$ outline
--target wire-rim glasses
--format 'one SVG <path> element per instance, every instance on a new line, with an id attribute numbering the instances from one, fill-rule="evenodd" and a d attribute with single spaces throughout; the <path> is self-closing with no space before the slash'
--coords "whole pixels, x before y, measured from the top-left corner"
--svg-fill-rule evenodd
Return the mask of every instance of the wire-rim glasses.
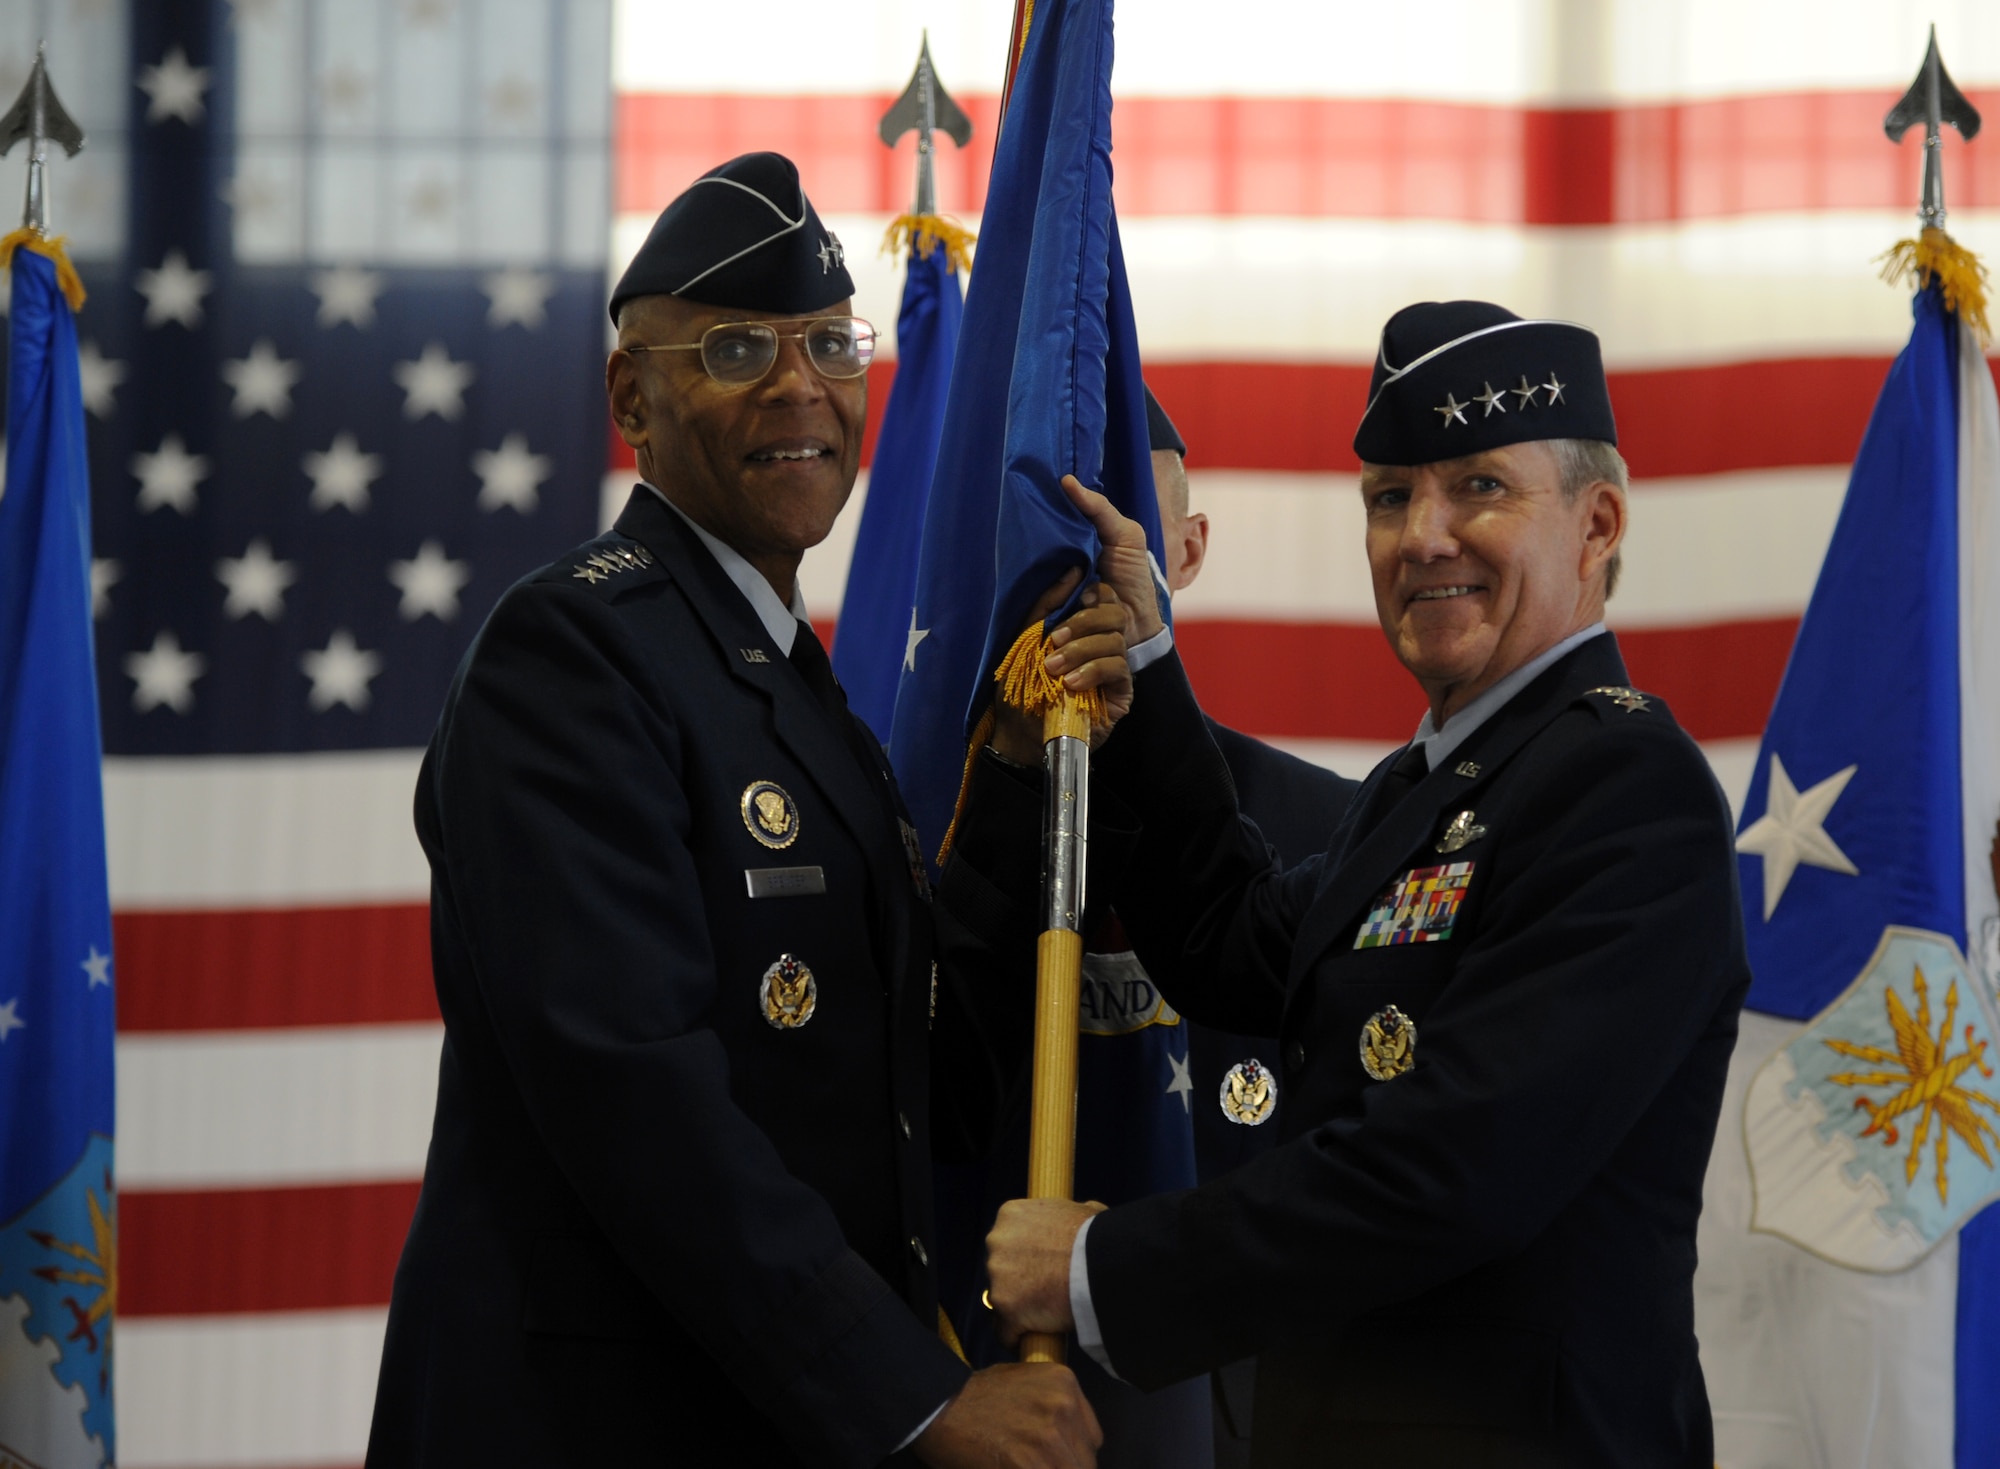
<path id="1" fill-rule="evenodd" d="M 791 322 L 740 321 L 720 323 L 707 329 L 697 343 L 624 346 L 623 351 L 634 352 L 698 350 L 704 368 L 715 382 L 728 387 L 752 386 L 767 376 L 776 362 L 781 340 L 802 339 L 806 358 L 821 376 L 839 381 L 863 376 L 873 359 L 876 341 L 875 329 L 867 320 L 856 317 L 824 317 Z M 779 331 L 779 327 L 796 326 L 796 331 Z"/>

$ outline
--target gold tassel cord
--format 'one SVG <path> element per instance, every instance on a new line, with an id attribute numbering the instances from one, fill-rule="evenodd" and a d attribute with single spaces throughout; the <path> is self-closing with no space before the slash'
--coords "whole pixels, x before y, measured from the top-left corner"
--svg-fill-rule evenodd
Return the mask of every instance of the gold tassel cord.
<path id="1" fill-rule="evenodd" d="M 63 246 L 65 237 L 44 235 L 35 229 L 24 227 L 0 238 L 0 270 L 9 269 L 16 249 L 25 248 L 49 259 L 55 264 L 58 284 L 73 313 L 80 311 L 86 298 L 85 289 Z"/>
<path id="2" fill-rule="evenodd" d="M 1992 339 L 1988 316 L 1988 272 L 1977 256 L 1941 229 L 1925 228 L 1918 239 L 1900 241 L 1880 257 L 1882 279 L 1890 283 L 1904 283 L 1919 290 L 1934 280 L 1940 285 L 1946 307 L 1972 328 L 1983 346 Z"/>
<path id="3" fill-rule="evenodd" d="M 882 252 L 900 259 L 912 247 L 920 257 L 927 261 L 940 246 L 945 250 L 951 268 L 961 274 L 969 273 L 976 234 L 956 221 L 942 215 L 928 214 L 904 214 L 893 220 L 884 236 Z"/>
<path id="4" fill-rule="evenodd" d="M 1033 623 L 1022 632 L 998 664 L 993 680 L 1000 686 L 996 697 L 1010 707 L 1032 715 L 1045 714 L 1067 699 L 1076 705 L 1092 729 L 1109 727 L 1110 714 L 1101 690 L 1093 689 L 1076 694 L 1046 669 L 1046 661 L 1053 649 L 1040 623 Z M 979 751 L 990 738 L 996 717 L 991 707 L 982 716 L 970 740 L 953 817 L 935 859 L 941 868 L 948 856 L 967 801 L 974 765 Z"/>

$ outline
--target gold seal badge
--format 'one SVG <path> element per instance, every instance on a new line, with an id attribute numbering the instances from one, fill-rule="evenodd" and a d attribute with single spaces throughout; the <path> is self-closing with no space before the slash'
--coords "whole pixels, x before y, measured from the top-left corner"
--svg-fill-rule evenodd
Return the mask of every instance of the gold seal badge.
<path id="1" fill-rule="evenodd" d="M 772 781 L 758 780 L 745 787 L 740 800 L 740 810 L 745 826 L 756 840 L 769 849 L 787 848 L 796 840 L 799 824 L 798 811 L 795 801 L 785 789 Z"/>
<path id="2" fill-rule="evenodd" d="M 1257 1059 L 1249 1058 L 1232 1066 L 1225 1075 L 1220 1091 L 1219 1102 L 1224 1115 L 1232 1122 L 1248 1126 L 1261 1125 L 1273 1114 L 1277 1095 L 1275 1080 Z"/>
<path id="3" fill-rule="evenodd" d="M 1405 1073 L 1413 1067 L 1417 1036 L 1415 1024 L 1395 1006 L 1389 1005 L 1372 1015 L 1365 1023 L 1359 1041 L 1360 1060 L 1368 1076 L 1377 1081 L 1387 1081 Z"/>
<path id="4" fill-rule="evenodd" d="M 763 1016 L 772 1027 L 783 1030 L 800 1028 L 811 1019 L 816 1010 L 817 988 L 812 972 L 792 955 L 786 952 L 764 972 L 759 989 L 759 1003 Z"/>

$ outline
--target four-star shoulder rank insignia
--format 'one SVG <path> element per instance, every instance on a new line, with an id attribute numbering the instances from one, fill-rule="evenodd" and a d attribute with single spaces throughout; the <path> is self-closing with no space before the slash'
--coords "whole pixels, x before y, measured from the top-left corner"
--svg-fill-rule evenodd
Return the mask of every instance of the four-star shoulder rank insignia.
<path id="1" fill-rule="evenodd" d="M 653 564 L 653 555 L 643 546 L 610 545 L 592 552 L 573 570 L 572 577 L 594 584 L 605 581 L 612 575 L 622 572 L 647 568 Z"/>
<path id="2" fill-rule="evenodd" d="M 785 789 L 771 780 L 758 780 L 745 787 L 740 800 L 740 812 L 746 828 L 759 843 L 771 849 L 782 849 L 790 846 L 797 838 L 799 827 L 798 805 Z"/>
<path id="3" fill-rule="evenodd" d="M 765 971 L 759 986 L 759 1003 L 761 1011 L 768 1024 L 779 1030 L 800 1028 L 811 1019 L 816 1010 L 817 986 L 811 971 L 791 954 L 786 952 Z"/>
<path id="4" fill-rule="evenodd" d="M 1272 1115 L 1277 1097 L 1277 1085 L 1265 1067 L 1255 1058 L 1249 1058 L 1231 1067 L 1225 1075 L 1220 1089 L 1219 1102 L 1225 1117 L 1231 1122 L 1247 1126 L 1260 1126 Z"/>
<path id="5" fill-rule="evenodd" d="M 1359 1054 L 1364 1070 L 1372 1080 L 1386 1081 L 1406 1073 L 1414 1064 L 1417 1033 L 1413 1022 L 1393 1004 L 1378 1011 L 1365 1022 L 1359 1041 Z"/>
<path id="6" fill-rule="evenodd" d="M 1633 688 L 1622 686 L 1605 686 L 1589 690 L 1588 694 L 1606 696 L 1627 712 L 1638 712 L 1649 708 L 1649 698 Z"/>

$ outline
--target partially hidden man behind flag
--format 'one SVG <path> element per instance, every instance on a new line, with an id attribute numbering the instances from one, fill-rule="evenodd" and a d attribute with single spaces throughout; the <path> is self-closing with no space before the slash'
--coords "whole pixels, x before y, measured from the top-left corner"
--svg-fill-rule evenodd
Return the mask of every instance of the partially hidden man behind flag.
<path id="1" fill-rule="evenodd" d="M 957 237 L 932 232 L 944 221 L 910 216 L 906 281 L 897 323 L 898 364 L 878 436 L 831 659 L 850 706 L 886 745 L 890 735 L 900 674 L 911 667 L 926 635 L 918 629 L 915 609 L 918 556 L 964 308 L 960 272 L 965 249 Z"/>
<path id="2" fill-rule="evenodd" d="M 951 822 L 970 738 L 994 694 L 993 676 L 1041 594 L 1066 570 L 1095 564 L 1096 534 L 1059 489 L 1066 473 L 1103 492 L 1161 544 L 1136 333 L 1111 196 L 1110 160 L 1112 7 L 1108 0 L 1038 0 L 1002 122 L 932 480 L 893 723 L 892 753 L 925 848 L 934 858 Z M 1185 1063 L 1185 1043 L 1144 1024 L 1095 1042 L 1082 1061 L 1077 1174 L 1079 1195 L 1150 1193 L 1194 1183 L 1191 1131 L 1168 1054 Z M 1019 1194 L 1025 1174 L 1025 1115 L 990 1164 L 993 1171 L 940 1171 L 941 1290 L 976 1362 L 1004 1356 L 980 1299 L 981 1242 L 998 1200 Z M 1213 1462 L 1207 1380 L 1184 1383 L 1135 1405 L 1112 1400 L 1139 1396 L 1075 1353 L 1070 1360 L 1106 1427 L 1102 1462 L 1195 1467 Z M 1125 1148 L 1107 1145 L 1099 1100 L 1129 1121 L 1149 1107 L 1160 1125 L 1128 1128 Z M 1128 991 L 1086 964 L 1085 1011 Z M 883 462 L 879 449 L 868 509 L 872 515 Z"/>
<path id="3" fill-rule="evenodd" d="M 1933 280 L 1916 293 L 1912 338 L 1889 372 L 1853 469 L 1845 502 L 1760 749 L 1737 840 L 1753 982 L 1731 1071 L 1701 1226 L 1697 1316 L 1722 1465 L 1809 1465 L 1816 1469 L 1969 1469 L 2000 1464 L 2000 1213 L 1986 1207 L 2000 1194 L 2000 847 L 2000 412 L 1976 334 Z"/>
<path id="4" fill-rule="evenodd" d="M 0 1460 L 51 1469 L 95 1469 L 114 1460 L 112 1328 L 116 1294 L 115 1210 L 112 1180 L 114 994 L 91 614 L 89 490 L 74 308 L 83 293 L 59 246 L 25 230 L 0 241 L 0 265 L 12 264 L 5 485 L 0 501 Z"/>

